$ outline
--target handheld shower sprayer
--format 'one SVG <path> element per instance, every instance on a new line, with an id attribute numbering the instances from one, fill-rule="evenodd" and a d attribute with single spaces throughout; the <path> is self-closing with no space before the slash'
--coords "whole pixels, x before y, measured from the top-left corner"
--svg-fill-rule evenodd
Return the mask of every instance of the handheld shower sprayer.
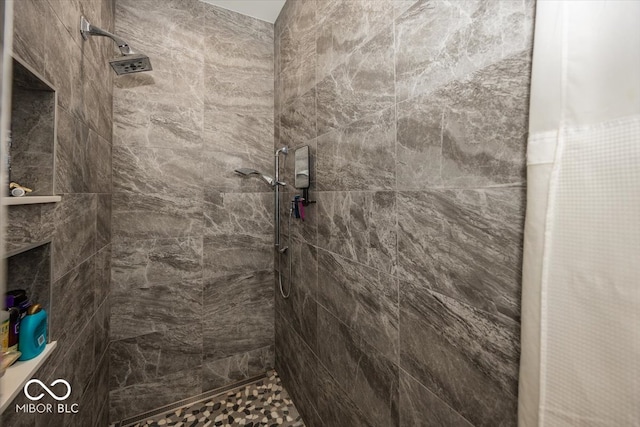
<path id="1" fill-rule="evenodd" d="M 289 261 L 289 290 L 285 293 L 282 281 L 281 260 L 281 256 L 288 253 L 290 257 L 291 234 L 290 229 L 290 217 L 289 215 L 288 246 L 281 246 L 280 229 L 280 187 L 286 184 L 279 179 L 279 162 L 280 154 L 288 155 L 288 146 L 283 146 L 275 151 L 274 158 L 275 168 L 273 177 L 262 173 L 254 169 L 246 168 L 235 169 L 234 172 L 245 177 L 256 176 L 274 188 L 274 223 L 275 227 L 274 238 L 274 246 L 277 252 L 278 262 L 278 275 L 280 292 L 283 298 L 288 298 L 291 291 L 291 273 L 292 263 Z"/>

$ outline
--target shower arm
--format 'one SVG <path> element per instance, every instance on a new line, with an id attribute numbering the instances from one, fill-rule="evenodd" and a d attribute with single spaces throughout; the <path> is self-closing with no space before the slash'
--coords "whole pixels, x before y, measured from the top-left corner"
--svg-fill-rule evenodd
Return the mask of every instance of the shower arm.
<path id="1" fill-rule="evenodd" d="M 126 41 L 115 35 L 98 27 L 94 26 L 86 20 L 86 19 L 83 15 L 81 18 L 81 27 L 80 31 L 83 38 L 87 41 L 90 36 L 102 36 L 107 37 L 111 39 L 117 44 L 120 51 L 123 55 L 132 55 L 136 52 L 133 52 Z"/>

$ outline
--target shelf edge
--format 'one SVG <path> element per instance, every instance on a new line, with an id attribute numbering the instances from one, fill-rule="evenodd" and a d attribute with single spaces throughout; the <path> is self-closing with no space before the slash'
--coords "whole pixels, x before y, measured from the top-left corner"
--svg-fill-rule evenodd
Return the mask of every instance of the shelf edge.
<path id="1" fill-rule="evenodd" d="M 32 378 L 37 371 L 52 354 L 57 345 L 57 341 L 48 343 L 42 354 L 31 360 L 22 362 L 17 362 L 8 368 L 0 379 L 0 389 L 1 393 L 0 400 L 0 414 L 3 413 L 18 394 L 20 390 L 27 381 Z M 7 384 L 9 380 L 12 384 Z"/>
<path id="2" fill-rule="evenodd" d="M 12 197 L 2 197 L 2 205 L 9 206 L 21 205 L 36 204 L 55 203 L 61 201 L 61 196 L 34 196 Z"/>

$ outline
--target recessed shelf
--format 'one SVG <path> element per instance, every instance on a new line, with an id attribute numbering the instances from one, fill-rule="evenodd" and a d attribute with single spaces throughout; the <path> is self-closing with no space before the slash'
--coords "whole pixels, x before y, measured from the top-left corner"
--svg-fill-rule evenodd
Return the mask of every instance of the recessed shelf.
<path id="1" fill-rule="evenodd" d="M 18 362 L 8 368 L 0 380 L 1 389 L 0 404 L 0 413 L 3 413 L 8 406 L 18 394 L 26 382 L 33 377 L 36 372 L 51 355 L 57 344 L 55 341 L 46 345 L 44 351 L 37 357 L 28 361 Z"/>
<path id="2" fill-rule="evenodd" d="M 51 243 L 51 239 L 47 239 L 47 240 L 26 244 L 23 246 L 13 250 L 6 252 L 4 255 L 5 258 L 9 258 L 22 253 L 38 247 L 44 245 L 48 243 Z"/>
<path id="3" fill-rule="evenodd" d="M 61 196 L 33 196 L 11 197 L 2 197 L 2 205 L 12 206 L 13 205 L 41 204 L 48 203 L 55 203 L 61 201 Z"/>

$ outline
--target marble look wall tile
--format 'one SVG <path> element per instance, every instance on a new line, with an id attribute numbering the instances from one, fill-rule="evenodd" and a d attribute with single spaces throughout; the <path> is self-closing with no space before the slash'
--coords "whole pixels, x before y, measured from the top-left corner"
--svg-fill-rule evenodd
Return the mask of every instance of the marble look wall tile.
<path id="1" fill-rule="evenodd" d="M 233 171 L 236 169 L 248 167 L 273 175 L 273 153 L 272 149 L 273 121 L 273 114 L 263 115 L 246 115 L 229 112 L 221 112 L 205 108 L 205 122 L 206 130 L 204 136 L 205 151 L 203 155 L 204 171 L 204 181 L 206 188 L 230 192 L 268 192 L 272 189 L 259 179 L 243 178 Z"/>
<path id="2" fill-rule="evenodd" d="M 461 78 L 475 71 L 518 52 L 531 49 L 533 28 L 533 9 L 532 2 L 454 1 L 439 1 L 435 2 L 422 0 L 410 8 L 396 20 L 396 57 L 397 97 L 400 101 L 422 93 L 427 93 L 455 79 Z M 518 33 L 517 37 L 513 37 L 514 33 Z"/>
<path id="3" fill-rule="evenodd" d="M 114 290 L 118 289 L 125 290 L 133 287 L 148 288 L 157 284 L 178 283 L 184 280 L 197 280 L 202 278 L 202 238 L 196 236 L 179 238 L 136 240 L 118 240 L 114 242 L 113 247 L 112 273 L 113 277 L 112 285 Z"/>
<path id="4" fill-rule="evenodd" d="M 207 94 L 205 101 L 205 107 L 211 110 L 231 112 L 238 114 L 269 116 L 273 114 L 273 76 L 262 72 L 222 72 L 212 65 L 205 64 L 205 90 Z"/>
<path id="5" fill-rule="evenodd" d="M 317 83 L 317 127 L 319 135 L 353 122 L 370 114 L 381 111 L 392 106 L 395 102 L 394 85 L 393 46 L 393 35 L 391 25 L 377 36 L 350 55 L 346 61 L 336 68 L 326 77 Z"/>
<path id="6" fill-rule="evenodd" d="M 96 253 L 95 261 L 96 276 L 94 294 L 94 310 L 97 310 L 109 296 L 111 284 L 111 255 L 112 257 L 111 245 L 107 245 Z"/>
<path id="7" fill-rule="evenodd" d="M 107 349 L 109 345 L 110 313 L 110 309 L 109 300 L 106 300 L 95 312 L 93 320 L 94 342 L 94 359 L 97 364 L 103 358 L 108 359 Z"/>
<path id="8" fill-rule="evenodd" d="M 282 287 L 285 293 L 290 296 L 286 299 L 280 295 L 280 284 L 277 270 L 278 266 L 276 261 L 275 284 L 275 310 L 282 315 L 311 349 L 315 351 L 316 343 L 316 301 L 318 278 L 318 259 L 317 248 L 298 241 L 293 241 L 289 248 L 288 253 L 282 256 L 280 268 L 282 272 Z M 291 280 L 289 274 L 289 266 L 291 262 Z"/>
<path id="9" fill-rule="evenodd" d="M 89 192 L 96 193 L 111 193 L 112 189 L 112 158 L 111 143 L 90 129 L 86 147 L 87 156 L 86 157 L 88 166 L 89 186 Z"/>
<path id="10" fill-rule="evenodd" d="M 50 6 L 45 2 L 34 0 L 17 1 L 14 10 L 14 15 L 13 19 L 14 33 L 13 52 L 18 56 L 23 59 L 38 71 L 42 73 L 44 71 L 45 45 L 45 35 L 42 29 L 47 27 L 47 22 L 53 15 Z"/>
<path id="11" fill-rule="evenodd" d="M 53 233 L 51 225 L 51 216 L 50 211 L 54 210 L 52 205 L 18 205 L 8 207 L 7 222 L 10 226 L 6 230 L 6 234 L 5 238 L 6 244 L 6 251 L 12 251 L 21 248 L 26 244 L 40 242 L 50 239 Z"/>
<path id="12" fill-rule="evenodd" d="M 205 6 L 209 14 L 216 16 L 212 19 L 205 17 L 206 26 L 208 34 L 205 36 L 204 59 L 206 66 L 219 73 L 228 74 L 234 74 L 253 75 L 261 77 L 274 74 L 274 52 L 273 27 L 267 23 L 227 10 L 215 7 Z M 205 99 L 208 100 L 211 94 L 205 94 Z"/>
<path id="13" fill-rule="evenodd" d="M 210 35 L 206 35 L 205 44 L 204 73 L 205 107 L 212 110 L 230 112 L 246 115 L 273 115 L 273 81 L 274 71 L 273 32 L 272 27 L 254 21 L 236 13 L 213 7 L 209 12 L 213 17 L 208 24 L 217 25 Z M 246 21 L 248 25 L 242 25 Z"/>
<path id="14" fill-rule="evenodd" d="M 432 391 L 443 401 L 475 425 L 481 426 L 516 425 L 517 388 L 519 347 L 519 324 L 503 315 L 492 315 L 442 295 L 431 292 L 424 287 L 413 282 L 400 282 L 400 319 L 401 367 Z"/>
<path id="15" fill-rule="evenodd" d="M 100 360 L 96 361 L 97 364 L 94 376 L 95 388 L 95 395 L 92 407 L 94 418 L 94 424 L 96 427 L 105 426 L 108 424 L 108 418 L 105 422 L 104 418 L 108 417 L 109 375 L 109 358 L 107 353 Z"/>
<path id="16" fill-rule="evenodd" d="M 442 401 L 430 391 L 402 369 L 400 371 L 400 427 L 434 427 L 449 426 L 472 427 L 471 423 L 465 419 Z"/>
<path id="17" fill-rule="evenodd" d="M 153 73 L 138 73 L 114 78 L 114 120 L 119 120 L 117 107 L 126 113 L 131 114 L 131 110 L 116 103 L 117 98 L 124 96 L 135 99 L 139 99 L 141 103 L 145 102 L 150 105 L 161 104 L 169 104 L 180 106 L 184 109 L 196 109 L 201 111 L 204 100 L 204 84 L 203 75 L 204 63 L 203 59 L 172 58 L 172 53 L 168 48 L 156 54 L 151 50 L 141 48 L 137 42 L 136 47 L 151 57 L 153 69 Z M 158 121 L 157 114 L 151 116 L 157 125 L 162 125 Z M 180 120 L 176 118 L 176 123 L 180 125 Z M 180 112 L 171 112 L 176 116 Z M 134 25 L 141 26 L 140 22 Z"/>
<path id="18" fill-rule="evenodd" d="M 442 176 L 445 186 L 472 187 L 498 184 L 521 183 L 525 182 L 525 164 L 528 121 L 529 90 L 531 59 L 530 52 L 526 51 L 520 54 L 509 57 L 474 74 L 467 80 L 456 82 L 447 87 L 444 96 L 448 100 L 444 112 L 442 152 L 443 153 Z"/>
<path id="19" fill-rule="evenodd" d="M 51 306 L 51 272 L 50 268 L 51 258 L 51 244 L 43 244 L 43 245 L 10 257 L 6 261 L 6 290 L 16 290 L 21 289 L 25 290 L 31 302 L 40 304 L 47 312 L 50 312 Z"/>
<path id="20" fill-rule="evenodd" d="M 247 236 L 263 242 L 272 242 L 273 226 L 273 195 L 269 193 L 222 193 L 208 189 L 206 196 L 204 218 L 205 218 L 204 237 L 226 236 L 230 237 Z"/>
<path id="21" fill-rule="evenodd" d="M 109 418 L 111 422 L 124 419 L 128 416 L 145 412 L 182 399 L 186 396 L 193 396 L 201 393 L 202 374 L 200 369 L 189 369 L 156 377 L 152 381 L 132 385 L 124 388 L 111 389 L 109 395 L 110 405 Z"/>
<path id="22" fill-rule="evenodd" d="M 62 348 L 68 348 L 75 340 L 78 334 L 89 322 L 93 314 L 91 309 L 94 304 L 95 260 L 90 258 L 52 284 L 52 294 L 49 335 L 52 341 L 58 341 L 58 345 Z"/>
<path id="23" fill-rule="evenodd" d="M 250 236 L 243 235 L 239 236 L 228 236 L 204 237 L 203 275 L 205 279 L 217 279 L 237 275 L 251 275 L 257 271 L 273 270 L 273 245 L 272 241 L 266 242 L 263 238 L 257 239 Z"/>
<path id="24" fill-rule="evenodd" d="M 398 393 L 398 366 L 371 346 L 323 308 L 318 307 L 318 329 L 324 332 L 318 336 L 318 355 L 320 360 L 343 390 L 350 390 L 350 396 L 358 408 L 379 426 L 397 426 L 399 422 Z"/>
<path id="25" fill-rule="evenodd" d="M 524 193 L 522 188 L 506 188 L 478 190 L 434 190 L 426 192 L 403 192 L 398 194 L 398 264 L 401 277 L 419 283 L 423 283 L 431 289 L 492 313 L 501 314 L 518 320 L 520 311 L 520 287 L 524 210 Z"/>
<path id="26" fill-rule="evenodd" d="M 102 426 L 109 425 L 109 414 L 108 393 L 107 396 L 104 400 L 101 409 L 95 413 L 94 424 L 97 427 Z"/>
<path id="27" fill-rule="evenodd" d="M 318 303 L 348 326 L 366 341 L 392 360 L 396 360 L 398 353 L 398 286 L 397 279 L 392 276 L 358 264 L 326 251 L 320 249 L 318 260 Z"/>
<path id="28" fill-rule="evenodd" d="M 241 381 L 248 378 L 261 374 L 273 368 L 274 364 L 274 350 L 273 346 L 266 347 L 244 353 L 236 354 L 227 358 L 204 363 L 202 368 L 203 372 L 203 383 L 202 388 L 203 392 Z"/>
<path id="29" fill-rule="evenodd" d="M 197 151 L 202 148 L 203 110 L 203 105 L 192 101 L 188 104 L 182 105 L 177 102 L 168 103 L 165 98 L 165 103 L 149 101 L 143 94 L 139 94 L 133 91 L 117 91 L 113 101 L 114 107 L 113 146 L 129 146 L 146 147 L 179 148 Z"/>
<path id="30" fill-rule="evenodd" d="M 280 61 L 277 67 L 276 79 L 279 81 L 281 89 L 277 95 L 278 103 L 285 104 L 305 93 L 315 85 L 316 79 L 316 48 L 315 44 L 316 18 L 316 5 L 314 1 L 306 0 L 302 1 L 292 1 L 285 5 L 280 15 L 286 15 L 287 19 L 280 20 L 281 25 L 276 25 L 276 51 Z"/>
<path id="31" fill-rule="evenodd" d="M 111 145 L 109 141 L 100 136 L 85 124 L 63 108 L 59 108 L 58 128 L 56 156 L 56 193 L 80 193 L 84 192 L 107 193 L 111 192 L 112 167 L 111 162 Z"/>
<path id="32" fill-rule="evenodd" d="M 397 104 L 397 128 L 396 157 L 397 189 L 402 190 L 423 189 L 431 187 L 438 187 L 442 185 L 441 171 L 442 167 L 442 127 L 444 106 L 447 101 L 438 93 L 422 96 Z"/>
<path id="33" fill-rule="evenodd" d="M 2 421 L 3 425 L 15 427 L 33 427 L 36 422 L 36 413 L 25 413 L 13 411 L 9 409 L 2 414 Z M 19 393 L 17 397 L 9 404 L 8 408 L 15 408 L 15 405 L 24 405 L 33 402 L 25 396 L 24 393 Z M 50 416 L 49 419 L 54 418 Z"/>
<path id="34" fill-rule="evenodd" d="M 97 234 L 96 239 L 96 251 L 111 243 L 111 224 L 112 202 L 112 193 L 97 194 L 97 208 L 96 231 Z"/>
<path id="35" fill-rule="evenodd" d="M 53 187 L 52 183 L 53 179 L 52 154 L 46 153 L 22 152 L 11 156 L 12 169 L 11 176 L 11 180 L 31 188 L 33 191 L 30 195 L 34 196 L 47 195 L 52 194 Z"/>
<path id="36" fill-rule="evenodd" d="M 109 19 L 108 14 L 103 15 L 101 10 L 99 14 L 95 7 L 97 2 L 93 1 L 89 2 L 82 2 L 78 0 L 46 0 L 49 4 L 58 18 L 64 26 L 66 30 L 73 38 L 77 45 L 81 45 L 82 37 L 79 31 L 77 31 L 77 25 L 83 13 L 87 13 L 87 16 L 90 22 L 94 22 L 102 28 L 112 32 L 113 28 L 109 29 L 104 25 Z"/>
<path id="37" fill-rule="evenodd" d="M 175 50 L 175 57 L 196 57 L 201 56 L 203 51 L 204 23 L 204 15 L 205 7 L 196 0 L 171 0 L 164 2 L 160 8 L 155 0 L 127 0 L 116 3 L 116 32 L 127 40 L 135 40 L 138 48 L 146 53 L 155 53 L 165 50 L 169 52 Z"/>
<path id="38" fill-rule="evenodd" d="M 217 280 L 205 280 L 204 295 L 204 314 L 203 318 L 204 338 L 204 355 L 205 361 L 210 362 L 271 345 L 274 339 L 274 327 L 273 320 L 274 312 L 273 275 L 271 271 L 260 271 L 255 273 L 222 278 Z"/>
<path id="39" fill-rule="evenodd" d="M 165 339 L 161 338 L 177 327 L 188 328 L 200 322 L 202 311 L 202 280 L 183 280 L 178 283 L 162 283 L 151 286 L 120 289 L 114 289 L 110 296 L 111 314 L 112 324 L 117 327 L 112 328 L 110 336 L 112 340 L 122 340 L 133 339 L 137 337 L 155 334 L 156 339 Z M 201 348 L 197 351 L 201 354 Z"/>
<path id="40" fill-rule="evenodd" d="M 32 195 L 48 195 L 53 193 L 53 147 L 55 98 L 53 93 L 36 90 L 26 90 L 21 88 L 19 84 L 14 82 L 12 90 L 12 110 L 11 123 L 12 135 L 10 180 L 15 181 L 27 186 L 33 190 Z"/>
<path id="41" fill-rule="evenodd" d="M 86 162 L 86 158 L 87 152 L 86 148 L 89 137 L 89 130 L 88 126 L 64 108 L 59 107 L 57 110 L 57 143 L 55 155 L 56 155 L 56 173 L 55 192 L 59 194 L 62 193 L 75 193 L 88 192 L 89 188 L 89 166 Z"/>
<path id="42" fill-rule="evenodd" d="M 200 159 L 191 155 L 189 151 L 174 149 L 149 147 L 147 148 L 118 146 L 113 151 L 114 172 L 113 181 L 114 191 L 124 193 L 138 194 L 161 193 L 166 195 L 181 196 L 189 195 L 196 197 L 203 193 L 202 170 L 202 164 Z"/>
<path id="43" fill-rule="evenodd" d="M 316 89 L 312 89 L 300 97 L 295 99 L 285 106 L 280 117 L 280 144 L 292 147 L 300 145 L 315 138 L 316 134 Z"/>
<path id="44" fill-rule="evenodd" d="M 314 410 L 317 402 L 317 380 L 319 364 L 317 357 L 305 343 L 303 339 L 289 325 L 284 317 L 276 314 L 275 322 L 276 326 L 275 345 L 276 369 L 292 399 L 303 418 Z"/>
<path id="45" fill-rule="evenodd" d="M 115 243 L 112 272 L 111 314 L 114 324 L 118 323 L 118 328 L 111 331 L 111 339 L 121 339 L 168 329 L 176 325 L 187 326 L 200 318 L 202 310 L 202 242 L 201 238 L 182 238 L 178 239 L 159 239 L 139 241 L 124 241 Z"/>
<path id="46" fill-rule="evenodd" d="M 47 219 L 43 218 L 48 224 L 55 224 L 55 231 L 52 243 L 52 273 L 54 280 L 59 278 L 73 268 L 88 258 L 91 254 L 95 253 L 96 239 L 96 229 L 97 199 L 95 195 L 85 194 L 65 194 L 60 203 L 56 203 L 54 208 L 46 214 Z"/>
<path id="47" fill-rule="evenodd" d="M 274 24 L 226 9 L 207 4 L 202 5 L 202 12 L 204 16 L 203 24 L 205 33 L 213 31 L 219 31 L 222 37 L 229 39 L 233 37 L 242 39 L 248 43 L 256 42 L 270 44 L 273 40 L 273 30 Z"/>
<path id="48" fill-rule="evenodd" d="M 45 51 L 45 72 L 44 77 L 51 82 L 57 91 L 58 104 L 66 109 L 79 119 L 85 120 L 88 116 L 87 106 L 84 105 L 84 94 L 83 57 L 79 51 L 80 47 L 74 42 L 72 37 L 58 19 L 52 18 L 44 29 L 48 47 Z"/>
<path id="49" fill-rule="evenodd" d="M 528 91 L 530 54 L 526 52 L 498 62 L 473 74 L 466 80 L 455 81 L 434 92 L 398 104 L 398 131 L 397 144 L 398 166 L 398 187 L 406 189 L 422 189 L 435 186 L 460 187 L 473 187 L 524 182 L 528 112 Z"/>
<path id="50" fill-rule="evenodd" d="M 114 193 L 113 198 L 112 227 L 113 236 L 117 239 L 130 238 L 136 239 L 159 238 L 174 238 L 200 234 L 202 230 L 202 202 L 194 196 L 179 197 L 163 194 L 140 194 Z"/>
<path id="51" fill-rule="evenodd" d="M 288 70 L 301 67 L 304 63 L 315 55 L 315 34 L 316 12 L 316 5 L 314 1 L 304 0 L 300 1 L 294 1 L 284 6 L 281 13 L 287 19 L 278 19 L 280 25 L 277 25 L 275 36 L 280 39 L 279 53 L 281 62 L 279 71 L 284 72 Z"/>
<path id="52" fill-rule="evenodd" d="M 206 104 L 204 108 L 204 151 L 209 152 L 222 152 L 230 154 L 238 154 L 245 153 L 260 159 L 261 163 L 272 166 L 273 158 L 273 153 L 271 153 L 273 129 L 273 112 L 268 112 L 257 114 L 246 114 L 242 112 L 219 110 Z"/>
<path id="53" fill-rule="evenodd" d="M 396 137 L 395 121 L 395 108 L 390 108 L 381 112 L 373 114 L 336 131 L 325 134 L 318 138 L 318 156 L 317 161 L 318 191 L 394 190 L 396 185 L 395 141 Z"/>
<path id="54" fill-rule="evenodd" d="M 318 395 L 317 408 L 318 414 L 323 422 L 322 426 L 339 426 L 362 427 L 370 427 L 374 425 L 372 420 L 370 414 L 363 414 L 352 400 L 352 396 L 341 389 L 340 387 L 330 374 L 324 367 L 320 366 L 318 370 Z"/>
<path id="55" fill-rule="evenodd" d="M 85 105 L 85 113 L 87 124 L 98 134 L 107 139 L 111 139 L 113 128 L 113 104 L 111 94 L 107 89 L 103 82 L 95 81 L 88 76 L 83 83 L 83 101 Z"/>
<path id="56" fill-rule="evenodd" d="M 407 10 L 416 5 L 419 5 L 424 1 L 422 0 L 393 0 L 394 16 L 395 20 L 396 19 L 404 14 Z M 417 6 L 415 7 L 421 7 Z"/>
<path id="57" fill-rule="evenodd" d="M 344 62 L 353 51 L 361 47 L 391 25 L 393 18 L 393 0 L 378 0 L 374 2 L 363 0 L 340 1 L 336 0 L 321 0 L 317 2 L 318 12 L 318 25 L 316 41 L 316 47 L 318 59 L 317 71 L 318 79 L 322 79 L 329 74 L 335 67 Z"/>
<path id="58" fill-rule="evenodd" d="M 322 248 L 388 273 L 394 273 L 396 265 L 396 195 L 392 192 L 319 192 L 317 196 L 319 213 L 318 232 L 318 245 Z"/>
<path id="59" fill-rule="evenodd" d="M 110 378 L 111 390 L 122 389 L 138 384 L 145 385 L 151 384 L 158 379 L 171 374 L 188 370 L 200 371 L 202 363 L 202 343 L 203 337 L 199 321 L 193 321 L 188 325 L 177 326 L 173 325 L 162 332 L 155 332 L 125 339 L 112 341 L 110 347 L 111 360 L 110 365 Z"/>
<path id="60" fill-rule="evenodd" d="M 205 228 L 203 266 L 205 279 L 219 279 L 230 276 L 239 275 L 249 275 L 258 271 L 269 270 L 273 269 L 273 230 L 271 208 L 271 194 L 243 194 L 210 192 L 207 197 L 208 201 L 205 205 Z"/>
<path id="61" fill-rule="evenodd" d="M 72 340 L 76 342 L 67 341 L 67 346 L 70 346 L 65 357 L 64 364 L 65 375 L 63 376 L 71 385 L 72 389 L 72 393 L 69 399 L 78 401 L 82 395 L 88 392 L 96 362 L 94 353 L 95 325 L 91 320 L 81 328 L 74 331 Z"/>

